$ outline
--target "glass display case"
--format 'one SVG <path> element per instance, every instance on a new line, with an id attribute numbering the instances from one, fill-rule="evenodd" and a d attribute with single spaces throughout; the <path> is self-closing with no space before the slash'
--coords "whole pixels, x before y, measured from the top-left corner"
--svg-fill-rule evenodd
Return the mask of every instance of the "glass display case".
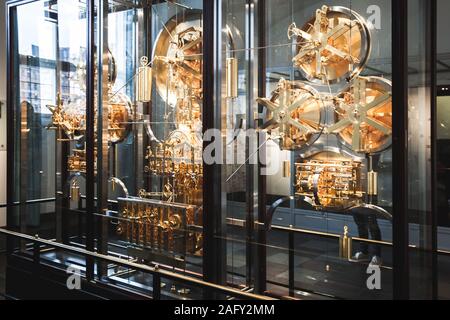
<path id="1" fill-rule="evenodd" d="M 235 49 L 223 48 L 222 65 L 227 67 L 230 60 L 238 60 L 237 91 L 222 101 L 223 135 L 241 125 L 243 142 L 247 133 L 258 132 L 257 149 L 258 161 L 252 163 L 252 150 L 247 153 L 245 167 L 224 168 L 227 203 L 226 216 L 233 221 L 244 220 L 247 226 L 247 234 L 230 227 L 237 235 L 230 239 L 227 248 L 231 249 L 231 281 L 243 284 L 252 272 L 241 267 L 251 263 L 257 265 L 253 275 L 259 289 L 300 298 L 321 294 L 346 298 L 359 298 L 366 287 L 365 272 L 368 261 L 383 268 L 383 293 L 366 291 L 366 298 L 388 298 L 392 296 L 392 251 L 377 244 L 392 239 L 392 134 L 391 5 L 390 1 L 333 1 L 326 4 L 319 1 L 265 1 L 249 6 L 246 1 L 223 1 L 222 29 L 234 31 L 243 38 L 242 46 Z M 250 255 L 253 248 L 237 243 L 249 234 L 256 243 L 257 255 Z M 248 256 L 246 261 L 235 259 L 245 249 Z M 222 87 L 228 87 L 228 72 L 223 79 Z M 349 238 L 354 238 L 352 249 L 344 242 Z M 375 19 L 370 8 L 378 12 L 380 21 Z M 227 137 L 227 147 L 233 139 L 232 135 Z M 375 23 L 382 23 L 384 28 L 377 28 Z M 250 185 L 254 192 L 247 192 Z"/>
<path id="2" fill-rule="evenodd" d="M 39 249 L 39 259 L 51 265 L 77 266 L 86 278 L 144 295 L 155 291 L 153 277 L 123 262 L 149 267 L 197 281 L 201 280 L 257 295 L 279 298 L 318 299 L 393 299 L 396 268 L 408 264 L 395 254 L 409 245 L 396 240 L 408 220 L 399 220 L 409 209 L 400 205 L 414 198 L 414 189 L 402 195 L 407 177 L 397 170 L 402 160 L 422 159 L 414 163 L 417 186 L 427 179 L 423 162 L 431 156 L 424 148 L 406 150 L 399 141 L 406 139 L 401 120 L 409 110 L 425 116 L 429 101 L 412 88 L 410 99 L 417 109 L 408 108 L 407 99 L 396 86 L 405 87 L 404 81 L 395 82 L 395 75 L 402 70 L 391 44 L 406 33 L 395 33 L 393 3 L 387 0 L 355 1 L 232 0 L 212 1 L 188 0 L 167 1 L 129 0 L 40 0 L 9 3 L 9 100 L 10 104 L 8 202 L 8 229 L 98 254 L 98 259 L 57 249 Z M 204 291 L 170 277 L 157 285 L 162 288 L 158 298 L 195 299 L 205 297 Z M 412 223 L 426 225 L 428 198 L 408 202 L 418 215 Z M 25 240 L 9 242 L 10 253 L 21 255 L 31 254 Z M 431 140 L 426 121 L 415 133 L 420 141 Z M 384 290 L 373 290 L 367 279 L 374 271 L 382 277 L 371 285 Z M 105 262 L 104 257 L 120 258 L 121 263 Z M 418 24 L 419 32 L 426 32 L 425 24 Z M 424 247 L 429 238 L 419 235 Z M 426 77 L 426 68 L 416 71 Z"/>

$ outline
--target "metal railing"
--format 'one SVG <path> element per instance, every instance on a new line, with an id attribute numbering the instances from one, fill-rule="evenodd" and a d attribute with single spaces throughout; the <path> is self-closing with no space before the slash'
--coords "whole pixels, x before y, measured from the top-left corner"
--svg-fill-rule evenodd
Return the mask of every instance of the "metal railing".
<path id="1" fill-rule="evenodd" d="M 120 258 L 89 251 L 84 249 L 56 242 L 51 240 L 47 240 L 36 237 L 0 228 L 0 233 L 7 237 L 11 237 L 27 241 L 33 243 L 33 258 L 35 263 L 40 263 L 40 253 L 41 245 L 53 247 L 68 252 L 85 256 L 85 257 L 99 260 L 120 266 L 125 267 L 146 273 L 151 274 L 153 278 L 153 283 L 152 287 L 153 293 L 153 299 L 158 300 L 161 298 L 161 278 L 167 279 L 207 290 L 207 292 L 214 294 L 223 294 L 233 298 L 248 300 L 275 300 L 274 298 L 243 291 L 233 288 L 204 281 L 203 280 L 187 276 L 162 269 L 157 266 L 153 267 L 146 265 L 133 262 Z"/>

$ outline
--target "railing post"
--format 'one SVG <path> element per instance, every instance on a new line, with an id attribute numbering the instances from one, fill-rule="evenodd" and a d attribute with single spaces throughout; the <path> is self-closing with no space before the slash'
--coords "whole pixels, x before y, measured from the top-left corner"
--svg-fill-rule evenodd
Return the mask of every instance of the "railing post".
<path id="1" fill-rule="evenodd" d="M 159 266 L 155 266 L 155 272 L 153 275 L 153 300 L 161 300 L 161 276 L 157 273 L 158 267 Z"/>
<path id="2" fill-rule="evenodd" d="M 295 286 L 295 265 L 294 244 L 294 232 L 290 231 L 289 234 L 289 260 L 288 264 L 289 270 L 289 296 L 293 297 L 294 296 Z"/>

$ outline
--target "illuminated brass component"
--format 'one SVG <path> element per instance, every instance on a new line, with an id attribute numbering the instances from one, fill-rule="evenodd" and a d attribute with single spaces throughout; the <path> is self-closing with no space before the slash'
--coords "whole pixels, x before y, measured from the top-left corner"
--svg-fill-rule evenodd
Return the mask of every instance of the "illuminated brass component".
<path id="1" fill-rule="evenodd" d="M 296 194 L 313 200 L 314 206 L 320 209 L 324 208 L 338 210 L 342 210 L 361 203 L 364 195 L 361 184 L 361 163 L 350 160 L 339 159 L 327 160 L 325 156 L 324 159 L 319 158 L 307 160 L 295 164 L 296 168 Z"/>
<path id="2" fill-rule="evenodd" d="M 110 97 L 108 104 L 108 125 L 109 141 L 112 143 L 118 143 L 124 140 L 128 136 L 131 126 L 130 122 L 132 121 L 132 106 L 131 102 L 127 96 L 119 93 L 114 95 Z"/>
<path id="3" fill-rule="evenodd" d="M 326 133 L 336 133 L 342 141 L 354 151 L 370 154 L 382 151 L 391 145 L 392 123 L 392 102 L 391 85 L 390 81 L 383 78 L 375 77 L 358 77 L 346 91 L 338 95 L 335 102 L 335 124 L 325 129 Z"/>
<path id="4" fill-rule="evenodd" d="M 289 150 L 296 149 L 311 145 L 317 137 L 315 134 L 320 132 L 322 127 L 321 122 L 321 108 L 322 104 L 321 100 L 316 98 L 317 92 L 312 88 L 302 83 L 288 81 L 281 79 L 276 90 L 272 94 L 272 99 L 258 98 L 257 102 L 265 106 L 268 111 L 268 120 L 262 127 L 262 129 L 271 130 L 277 130 L 281 138 L 281 148 Z"/>
<path id="5" fill-rule="evenodd" d="M 103 101 L 108 115 L 108 124 L 109 142 L 116 143 L 123 141 L 127 136 L 131 127 L 130 123 L 132 119 L 132 105 L 130 99 L 125 95 L 121 93 L 113 93 L 112 90 L 117 74 L 115 59 L 109 50 L 108 53 L 108 101 Z M 57 103 L 55 106 L 51 105 L 46 106 L 52 113 L 52 125 L 62 130 L 70 140 L 81 140 L 85 134 L 86 128 L 86 105 L 84 99 L 76 99 L 65 106 L 58 92 Z M 85 66 L 78 66 L 77 71 L 81 88 L 85 91 Z M 96 98 L 95 112 L 98 113 L 97 102 Z M 96 115 L 95 121 L 99 118 Z M 95 122 L 95 128 L 98 124 Z"/>
<path id="6" fill-rule="evenodd" d="M 136 84 L 137 93 L 136 94 L 136 100 L 139 102 L 150 102 L 152 98 L 152 69 L 149 65 L 148 57 L 141 57 L 141 66 L 138 68 Z"/>
<path id="7" fill-rule="evenodd" d="M 341 258 L 349 260 L 352 256 L 352 239 L 348 234 L 348 228 L 346 225 L 344 228 L 344 232 L 343 236 L 341 236 L 339 244 L 340 244 L 339 248 L 340 256 Z"/>
<path id="8" fill-rule="evenodd" d="M 290 177 L 291 175 L 291 171 L 290 173 L 291 169 L 290 162 L 289 160 L 285 160 L 285 162 L 284 160 L 282 164 L 283 166 L 283 177 L 286 178 Z"/>
<path id="9" fill-rule="evenodd" d="M 73 172 L 86 173 L 86 151 L 84 150 L 80 150 L 74 149 L 73 151 L 73 155 L 69 156 L 68 159 L 68 170 L 69 172 Z M 95 149 L 94 161 L 95 175 L 96 173 L 96 169 L 97 167 L 96 165 L 97 153 Z"/>
<path id="10" fill-rule="evenodd" d="M 170 19 L 158 36 L 156 42 L 153 53 L 153 68 L 155 75 L 155 81 L 156 89 L 159 95 L 172 106 L 176 105 L 179 98 L 179 91 L 188 86 L 191 90 L 191 95 L 197 99 L 202 99 L 202 77 L 203 43 L 202 20 L 202 11 L 193 10 L 188 13 L 183 15 L 182 21 L 178 15 Z"/>
<path id="11" fill-rule="evenodd" d="M 119 202 L 119 210 L 121 218 L 126 219 L 126 225 L 122 220 L 116 229 L 117 233 L 127 241 L 133 244 L 140 245 L 144 244 L 152 249 L 169 254 L 176 253 L 182 255 L 188 254 L 200 255 L 203 243 L 201 233 L 191 232 L 186 232 L 189 226 L 202 224 L 202 212 L 199 207 L 177 203 L 157 200 L 129 197 L 127 198 L 118 198 Z"/>
<path id="12" fill-rule="evenodd" d="M 238 96 L 238 60 L 235 58 L 227 58 L 226 63 L 226 94 L 227 98 L 237 98 Z"/>
<path id="13" fill-rule="evenodd" d="M 52 125 L 62 130 L 66 134 L 69 139 L 73 140 L 77 140 L 81 139 L 84 134 L 85 130 L 85 110 L 84 105 L 79 102 L 75 102 L 66 106 L 65 107 L 59 92 L 57 98 L 57 105 L 47 105 L 46 107 L 51 111 L 52 115 Z"/>
<path id="14" fill-rule="evenodd" d="M 368 172 L 368 185 L 367 194 L 371 196 L 376 196 L 378 193 L 378 173 L 373 171 L 369 171 L 371 172 Z"/>
<path id="15" fill-rule="evenodd" d="M 78 202 L 80 198 L 80 187 L 77 181 L 75 180 L 73 180 L 70 189 L 70 199 L 75 202 Z"/>
<path id="16" fill-rule="evenodd" d="M 294 22 L 288 29 L 288 38 L 294 38 L 297 45 L 297 54 L 293 59 L 294 65 L 299 68 L 302 73 L 308 81 L 319 83 L 329 83 L 331 84 L 345 80 L 351 79 L 359 74 L 365 65 L 370 54 L 370 32 L 366 23 L 360 15 L 350 9 L 342 7 L 329 7 L 325 6 L 317 10 L 315 16 L 306 23 L 302 28 L 298 28 Z"/>

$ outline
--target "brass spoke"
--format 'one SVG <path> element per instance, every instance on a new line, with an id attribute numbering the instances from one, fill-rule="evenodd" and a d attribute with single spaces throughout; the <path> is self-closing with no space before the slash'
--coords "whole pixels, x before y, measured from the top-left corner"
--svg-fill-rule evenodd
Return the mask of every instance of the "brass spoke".
<path id="1" fill-rule="evenodd" d="M 326 37 L 328 38 L 326 39 L 332 38 L 335 40 L 342 36 L 343 35 L 350 30 L 350 28 L 348 24 L 339 24 L 339 25 L 335 27 L 327 33 Z"/>
<path id="2" fill-rule="evenodd" d="M 308 96 L 303 96 L 303 97 L 297 100 L 291 105 L 288 108 L 288 112 L 291 112 L 302 106 L 309 98 Z"/>
<path id="3" fill-rule="evenodd" d="M 189 43 L 181 47 L 181 50 L 185 51 L 190 49 L 201 42 L 203 40 L 200 38 L 198 38 L 194 40 L 189 42 Z"/>
<path id="4" fill-rule="evenodd" d="M 351 121 L 349 119 L 345 118 L 333 125 L 325 129 L 326 132 L 331 133 L 336 133 L 341 131 L 347 127 L 351 124 Z"/>
<path id="5" fill-rule="evenodd" d="M 262 105 L 266 107 L 270 111 L 274 112 L 278 107 L 278 105 L 274 103 L 270 100 L 266 98 L 257 98 L 256 101 L 257 103 Z"/>
<path id="6" fill-rule="evenodd" d="M 367 124 L 382 132 L 386 135 L 388 135 L 391 133 L 391 129 L 381 122 L 377 120 L 371 118 L 367 118 L 366 121 Z"/>
<path id="7" fill-rule="evenodd" d="M 366 105 L 362 108 L 363 110 L 363 111 L 367 112 L 372 109 L 383 104 L 389 100 L 390 98 L 391 100 L 391 95 L 390 93 L 386 93 L 382 95 L 373 100 L 372 102 Z"/>
<path id="8" fill-rule="evenodd" d="M 270 119 L 270 120 L 263 124 L 262 127 L 263 131 L 265 129 L 271 129 L 276 127 L 278 123 L 277 122 L 275 119 Z"/>
<path id="9" fill-rule="evenodd" d="M 314 130 L 314 129 L 304 125 L 299 122 L 294 120 L 295 119 L 291 119 L 287 122 L 294 127 L 295 127 L 301 131 L 306 132 L 304 133 L 309 133 L 316 130 Z"/>
<path id="10" fill-rule="evenodd" d="M 360 123 L 355 123 L 353 127 L 352 147 L 353 150 L 357 151 L 360 149 L 361 143 Z"/>

